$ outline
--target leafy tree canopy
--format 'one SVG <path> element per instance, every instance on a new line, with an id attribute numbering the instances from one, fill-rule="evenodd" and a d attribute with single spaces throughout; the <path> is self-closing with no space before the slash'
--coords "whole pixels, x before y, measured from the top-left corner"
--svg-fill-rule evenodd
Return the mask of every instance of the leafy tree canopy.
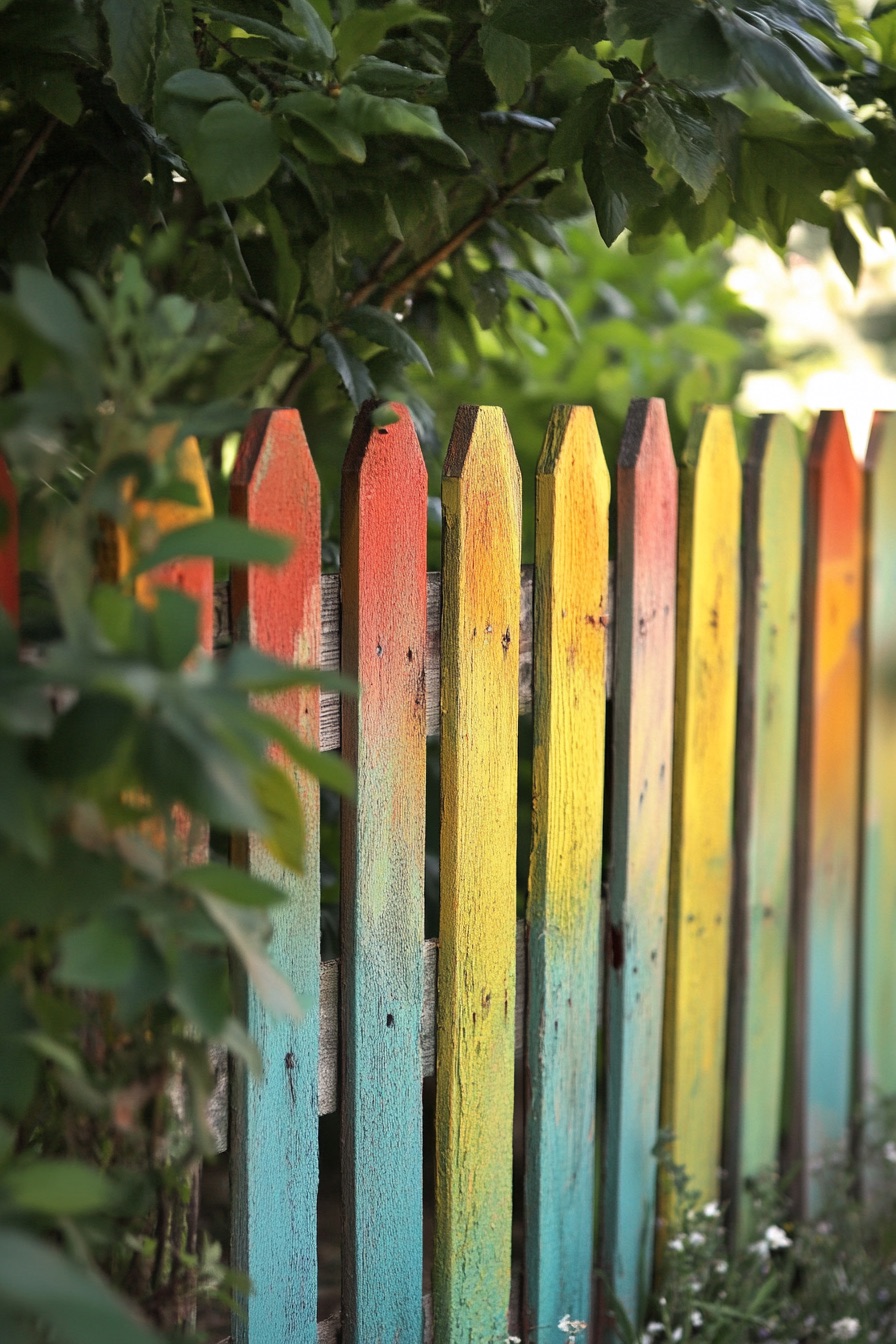
<path id="1" fill-rule="evenodd" d="M 540 274 L 536 243 L 562 247 L 562 222 L 581 213 L 590 198 L 601 234 L 608 245 L 627 229 L 633 250 L 681 232 L 692 249 L 730 228 L 731 221 L 783 247 L 792 224 L 799 219 L 827 226 L 844 270 L 855 280 L 859 268 L 858 244 L 848 222 L 848 211 L 858 211 L 872 231 L 896 222 L 896 4 L 879 3 L 869 20 L 849 0 L 457 0 L 430 6 L 412 0 L 360 5 L 355 0 L 234 0 L 235 10 L 189 0 L 0 0 L 0 260 L 11 284 L 17 267 L 48 268 L 58 277 L 86 271 L 108 286 L 124 249 L 137 249 L 156 288 L 201 306 L 201 322 L 219 347 L 192 394 L 205 400 L 249 393 L 295 403 L 310 378 L 337 377 L 356 406 L 370 394 L 401 391 L 403 368 L 427 363 L 426 331 L 448 327 L 466 342 L 474 319 L 483 329 L 508 323 L 511 298 L 562 302 Z M 31 376 L 22 325 L 39 341 L 47 336 L 21 299 L 0 311 L 0 367 L 16 387 Z M 185 329 L 196 335 L 199 309 L 180 310 Z"/>

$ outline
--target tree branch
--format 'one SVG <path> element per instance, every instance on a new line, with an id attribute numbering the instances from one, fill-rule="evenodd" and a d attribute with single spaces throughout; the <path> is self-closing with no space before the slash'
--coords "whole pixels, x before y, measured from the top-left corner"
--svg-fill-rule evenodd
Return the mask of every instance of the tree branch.
<path id="1" fill-rule="evenodd" d="M 397 259 L 404 247 L 404 241 L 395 241 L 382 256 L 367 279 L 354 291 L 347 298 L 346 305 L 349 309 L 359 306 L 367 300 L 381 281 L 384 275 Z"/>
<path id="2" fill-rule="evenodd" d="M 4 211 L 24 179 L 37 155 L 59 122 L 55 116 L 50 116 L 28 144 L 22 157 L 0 193 L 0 214 Z"/>
<path id="3" fill-rule="evenodd" d="M 486 221 L 496 213 L 526 185 L 547 167 L 547 161 L 542 161 L 516 181 L 501 189 L 494 198 L 486 202 L 476 215 L 465 224 L 450 238 L 442 243 L 398 281 L 387 289 L 379 305 L 383 310 L 390 311 L 396 302 L 416 288 L 444 261 L 451 257 Z"/>

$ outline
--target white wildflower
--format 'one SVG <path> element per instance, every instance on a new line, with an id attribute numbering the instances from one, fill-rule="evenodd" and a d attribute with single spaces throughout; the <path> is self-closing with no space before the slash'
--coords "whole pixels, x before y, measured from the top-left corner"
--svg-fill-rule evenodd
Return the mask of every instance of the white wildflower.
<path id="1" fill-rule="evenodd" d="M 749 1245 L 748 1249 L 761 1260 L 768 1260 L 770 1253 L 769 1246 L 764 1237 L 758 1241 Z"/>
<path id="2" fill-rule="evenodd" d="M 852 1340 L 858 1335 L 860 1328 L 860 1323 L 858 1319 L 853 1317 L 844 1317 L 833 1323 L 831 1330 L 831 1338 L 838 1340 Z"/>
<path id="3" fill-rule="evenodd" d="M 672 1251 L 679 1252 L 684 1249 L 684 1241 L 681 1236 L 677 1236 L 670 1240 L 667 1245 L 667 1249 Z"/>
<path id="4" fill-rule="evenodd" d="M 522 1344 L 522 1340 L 519 1336 L 509 1335 L 506 1338 L 506 1344 Z"/>
<path id="5" fill-rule="evenodd" d="M 726 1274 L 728 1270 L 728 1262 L 725 1260 L 718 1260 L 713 1263 L 712 1269 L 716 1273 L 722 1275 Z"/>
<path id="6" fill-rule="evenodd" d="M 671 1336 L 673 1344 L 679 1344 L 683 1335 L 683 1331 L 682 1327 L 676 1327 Z"/>
<path id="7" fill-rule="evenodd" d="M 700 1247 L 705 1244 L 706 1238 L 704 1234 L 698 1231 L 690 1232 L 688 1239 L 691 1245 Z"/>
<path id="8" fill-rule="evenodd" d="M 655 1322 L 649 1322 L 646 1327 L 646 1332 L 648 1336 L 653 1337 L 663 1335 L 665 1332 L 665 1328 L 662 1322 Z"/>
<path id="9" fill-rule="evenodd" d="M 718 1201 L 712 1201 L 703 1206 L 703 1216 L 710 1219 L 714 1219 L 720 1217 L 720 1205 Z"/>
<path id="10" fill-rule="evenodd" d="M 691 1324 L 694 1328 L 698 1328 L 702 1326 L 703 1322 L 703 1315 L 699 1309 L 692 1310 L 690 1318 Z"/>
<path id="11" fill-rule="evenodd" d="M 773 1224 L 765 1231 L 764 1240 L 771 1251 L 772 1250 L 784 1249 L 793 1245 L 791 1239 L 783 1229 L 777 1225 Z"/>
<path id="12" fill-rule="evenodd" d="M 883 1150 L 883 1155 L 887 1162 L 896 1164 L 896 1142 L 890 1140 L 885 1143 Z"/>

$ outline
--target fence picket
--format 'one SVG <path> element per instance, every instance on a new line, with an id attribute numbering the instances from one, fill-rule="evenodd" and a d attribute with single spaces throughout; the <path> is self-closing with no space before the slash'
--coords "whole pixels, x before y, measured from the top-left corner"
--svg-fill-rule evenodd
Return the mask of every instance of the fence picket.
<path id="1" fill-rule="evenodd" d="M 318 1176 L 319 890 L 319 789 L 310 777 L 294 772 L 305 824 L 306 868 L 301 876 L 283 868 L 253 835 L 235 849 L 235 858 L 288 892 L 288 900 L 271 911 L 273 931 L 268 953 L 302 999 L 305 1012 L 299 1021 L 273 1018 L 250 990 L 245 1006 L 248 1029 L 258 1045 L 264 1068 L 263 1079 L 247 1077 L 242 1069 L 232 1083 L 232 1217 L 234 1265 L 251 1275 L 254 1291 L 233 1318 L 234 1344 L 317 1344 L 317 1290 L 316 1211 Z M 231 576 L 231 600 L 235 627 L 255 646 L 290 663 L 318 665 L 320 641 L 320 487 L 297 411 L 256 411 L 244 435 L 231 479 L 231 512 L 254 525 L 283 533 L 296 543 L 290 559 L 277 569 L 254 566 Z M 264 706 L 310 745 L 317 745 L 319 730 L 319 691 L 313 686 L 285 690 L 265 699 Z"/>
<path id="2" fill-rule="evenodd" d="M 863 549 L 863 482 L 861 469 L 853 455 L 845 420 L 839 411 L 821 414 L 811 444 L 807 470 L 806 540 L 802 600 L 800 718 L 795 896 L 793 914 L 795 924 L 794 1113 L 789 1145 L 798 1167 L 798 1204 L 800 1212 L 815 1212 L 822 1194 L 822 1172 L 817 1166 L 830 1146 L 845 1142 L 852 1100 L 852 1067 L 854 972 L 856 946 Z"/>
<path id="3" fill-rule="evenodd" d="M 395 404 L 399 420 L 385 428 L 373 428 L 364 409 L 357 420 L 343 470 L 342 557 L 342 671 L 359 681 L 360 697 L 345 697 L 342 706 L 342 753 L 358 773 L 357 803 L 344 804 L 342 827 L 341 949 L 343 1034 L 343 1338 L 347 1344 L 420 1344 L 422 1337 L 422 1075 L 419 1042 L 423 997 L 426 723 L 424 660 L 426 635 L 427 472 L 408 410 Z"/>
<path id="4" fill-rule="evenodd" d="M 18 516 L 16 490 L 4 458 L 0 454 L 0 605 L 17 627 L 19 618 Z"/>
<path id="5" fill-rule="evenodd" d="M 663 400 L 633 401 L 623 434 L 617 469 L 617 561 L 615 579 L 615 654 L 609 956 L 606 971 L 604 1185 L 602 1196 L 602 1260 L 616 1295 L 632 1321 L 639 1321 L 651 1280 L 656 1177 L 653 1151 L 658 1131 L 671 808 L 675 647 L 678 478 Z"/>
<path id="6" fill-rule="evenodd" d="M 440 946 L 438 985 L 436 1139 L 436 1237 L 433 1287 L 435 1335 L 441 1344 L 496 1344 L 506 1338 L 510 1279 L 515 977 L 515 880 L 521 493 L 520 475 L 503 412 L 494 408 L 459 408 L 443 476 L 442 706 L 441 765 L 442 804 Z"/>
<path id="7" fill-rule="evenodd" d="M 741 474 L 730 410 L 716 407 L 695 415 L 682 462 L 679 485 L 677 637 L 670 885 L 665 1000 L 661 1111 L 663 1126 L 675 1132 L 674 1159 L 686 1167 L 697 1191 L 708 1199 L 716 1194 L 721 1153 L 726 997 L 732 861 L 732 819 L 739 597 Z M 669 1211 L 670 1191 L 661 1191 L 664 1211 Z"/>
<path id="8" fill-rule="evenodd" d="M 860 1100 L 869 1109 L 879 1097 L 896 1094 L 896 978 L 893 974 L 893 950 L 896 945 L 896 683 L 896 423 L 896 413 L 876 416 L 866 459 L 865 715 L 864 720 L 863 845 L 861 899 L 861 981 L 859 1045 Z"/>
<path id="9" fill-rule="evenodd" d="M 591 1301 L 596 1069 L 599 994 L 601 862 L 606 697 L 604 683 L 608 597 L 608 518 L 610 482 L 591 408 L 557 406 L 551 416 L 536 478 L 533 834 L 528 906 L 527 1111 L 524 1335 L 539 1339 L 565 1317 L 590 1321 Z"/>
<path id="10" fill-rule="evenodd" d="M 742 1182 L 777 1161 L 782 1121 L 789 926 L 793 859 L 798 694 L 799 624 L 803 473 L 795 430 L 782 416 L 766 416 L 757 422 L 744 468 L 742 606 L 735 795 L 735 872 L 732 922 L 725 1167 L 733 1215 L 742 1235 L 748 1232 Z"/>

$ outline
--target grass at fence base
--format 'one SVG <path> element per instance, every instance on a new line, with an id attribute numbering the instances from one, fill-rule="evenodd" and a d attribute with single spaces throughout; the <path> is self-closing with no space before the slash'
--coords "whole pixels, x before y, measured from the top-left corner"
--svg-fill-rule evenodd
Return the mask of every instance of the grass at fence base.
<path id="1" fill-rule="evenodd" d="M 616 1337 L 622 1344 L 759 1344 L 821 1344 L 850 1339 L 859 1344 L 888 1344 L 896 1338 L 896 1137 L 896 1107 L 891 1099 L 877 1108 L 864 1125 L 863 1168 L 875 1170 L 875 1205 L 862 1204 L 855 1196 L 855 1167 L 832 1155 L 820 1175 L 824 1193 L 820 1215 L 802 1224 L 790 1219 L 791 1196 L 785 1181 L 771 1168 L 753 1181 L 748 1192 L 750 1238 L 732 1250 L 720 1203 L 699 1199 L 685 1171 L 670 1160 L 668 1143 L 659 1147 L 659 1162 L 676 1191 L 680 1214 L 667 1229 L 664 1260 L 645 1323 L 638 1330 L 617 1306 Z"/>

